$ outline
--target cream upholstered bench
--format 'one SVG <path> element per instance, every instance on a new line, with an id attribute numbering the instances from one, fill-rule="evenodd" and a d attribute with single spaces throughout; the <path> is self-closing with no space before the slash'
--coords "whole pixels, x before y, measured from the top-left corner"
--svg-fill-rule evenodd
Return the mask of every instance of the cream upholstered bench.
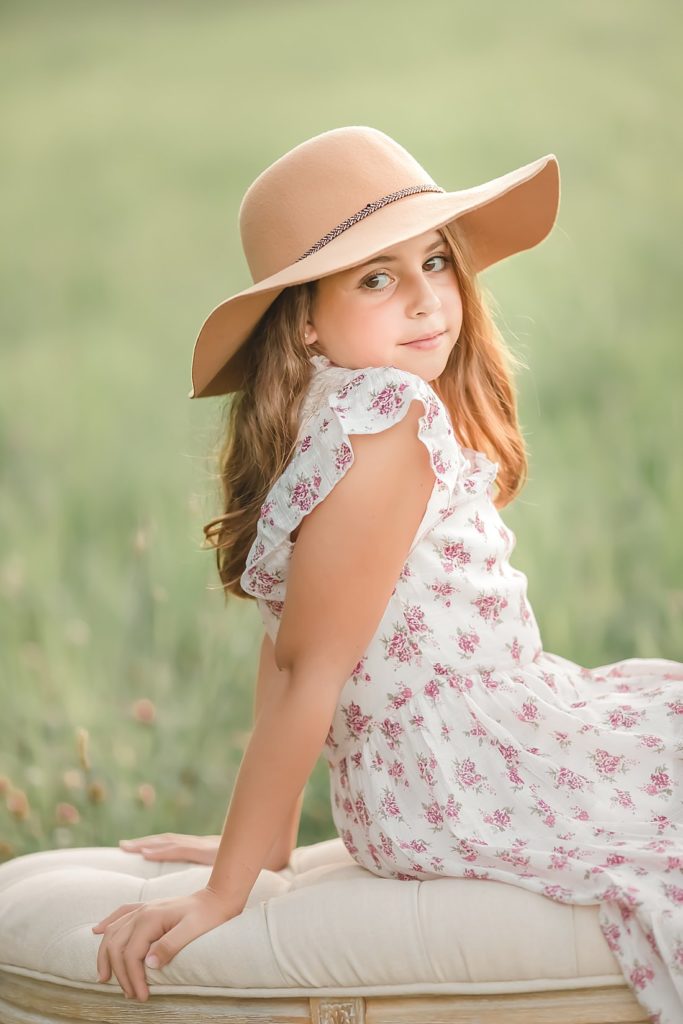
<path id="1" fill-rule="evenodd" d="M 503 882 L 446 878 L 420 882 L 379 878 L 355 863 L 338 837 L 294 850 L 287 869 L 261 872 L 242 914 L 190 943 L 163 969 L 147 971 L 151 997 L 145 1003 L 125 998 L 114 975 L 106 984 L 97 983 L 96 952 L 102 937 L 91 932 L 92 925 L 123 903 L 191 893 L 207 882 L 211 868 L 182 862 L 151 862 L 115 847 L 54 850 L 23 855 L 0 866 L 0 1021 L 4 1024 L 143 1021 L 212 1022 L 383 1022 L 457 1022 L 463 1024 L 609 1024 L 646 1021 L 648 1016 L 629 990 L 598 925 L 598 906 L 568 906 Z"/>

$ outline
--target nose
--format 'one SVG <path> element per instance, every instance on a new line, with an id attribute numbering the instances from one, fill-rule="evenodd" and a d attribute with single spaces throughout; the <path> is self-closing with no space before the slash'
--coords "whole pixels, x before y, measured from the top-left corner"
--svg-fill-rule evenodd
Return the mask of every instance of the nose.
<path id="1" fill-rule="evenodd" d="M 410 283 L 406 283 L 407 299 L 407 312 L 409 316 L 422 316 L 431 314 L 441 307 L 441 299 L 430 283 L 427 275 L 421 271 L 414 275 Z"/>

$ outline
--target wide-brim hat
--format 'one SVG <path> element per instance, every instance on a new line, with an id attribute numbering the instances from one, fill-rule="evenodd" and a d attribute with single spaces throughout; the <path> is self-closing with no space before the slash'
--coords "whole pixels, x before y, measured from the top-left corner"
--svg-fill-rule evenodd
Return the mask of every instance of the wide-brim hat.
<path id="1" fill-rule="evenodd" d="M 509 256 L 537 245 L 550 233 L 558 214 L 560 191 L 559 165 L 552 153 L 484 183 L 455 191 L 444 191 L 406 149 L 382 131 L 366 126 L 349 126 L 326 131 L 299 144 L 268 166 L 249 186 L 239 208 L 239 226 L 242 244 L 254 284 L 219 303 L 206 318 L 193 347 L 190 399 L 232 393 L 243 386 L 245 342 L 265 311 L 286 287 L 317 279 L 365 261 L 388 247 L 456 220 L 471 252 L 476 273 Z"/>

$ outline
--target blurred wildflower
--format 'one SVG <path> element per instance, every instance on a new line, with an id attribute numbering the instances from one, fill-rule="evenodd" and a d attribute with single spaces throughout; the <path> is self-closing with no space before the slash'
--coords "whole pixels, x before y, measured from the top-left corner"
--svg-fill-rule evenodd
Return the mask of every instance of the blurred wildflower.
<path id="1" fill-rule="evenodd" d="M 162 585 L 154 583 L 152 587 L 152 595 L 154 600 L 158 602 L 164 602 L 168 600 L 168 591 Z"/>
<path id="2" fill-rule="evenodd" d="M 11 789 L 6 796 L 6 806 L 10 813 L 18 820 L 26 820 L 29 816 L 31 811 L 28 799 L 26 793 L 20 789 Z"/>
<path id="3" fill-rule="evenodd" d="M 185 786 L 192 787 L 198 784 L 199 778 L 198 772 L 193 766 L 186 765 L 181 768 L 179 775 L 179 779 Z"/>
<path id="4" fill-rule="evenodd" d="M 78 810 L 73 804 L 62 802 L 57 804 L 55 811 L 55 817 L 58 824 L 63 825 L 74 825 L 80 823 L 80 814 Z"/>
<path id="5" fill-rule="evenodd" d="M 32 786 L 38 788 L 42 786 L 45 780 L 45 775 L 43 769 L 39 766 L 34 764 L 26 767 L 24 774 L 27 782 Z"/>
<path id="6" fill-rule="evenodd" d="M 149 808 L 155 803 L 156 795 L 155 787 L 149 783 L 143 783 L 139 785 L 137 792 L 137 798 L 140 804 L 144 807 Z"/>
<path id="7" fill-rule="evenodd" d="M 86 772 L 90 771 L 91 765 L 89 757 L 89 733 L 85 728 L 79 727 L 77 731 L 77 747 L 80 763 L 82 767 Z"/>
<path id="8" fill-rule="evenodd" d="M 79 790 L 84 788 L 84 780 L 83 773 L 78 769 L 68 769 L 63 772 L 62 779 L 64 785 L 67 789 L 74 790 Z"/>
<path id="9" fill-rule="evenodd" d="M 34 641 L 27 641 L 20 645 L 20 655 L 23 662 L 28 668 L 37 671 L 44 671 L 47 666 L 47 660 L 43 649 L 40 644 Z"/>
<path id="10" fill-rule="evenodd" d="M 87 623 L 80 619 L 73 619 L 66 624 L 65 631 L 66 639 L 73 645 L 79 647 L 83 647 L 89 642 L 90 636 L 90 629 Z"/>
<path id="11" fill-rule="evenodd" d="M 4 795 L 9 792 L 12 787 L 11 781 L 9 777 L 5 775 L 0 775 L 0 795 Z"/>
<path id="12" fill-rule="evenodd" d="M 0 840 L 0 860 L 6 860 L 11 858 L 15 856 L 16 851 L 14 845 L 4 840 Z"/>
<path id="13" fill-rule="evenodd" d="M 13 554 L 5 563 L 0 571 L 0 578 L 2 582 L 2 587 L 6 595 L 11 598 L 17 596 L 23 588 L 25 580 L 25 575 L 23 563 L 21 557 L 17 554 Z"/>
<path id="14" fill-rule="evenodd" d="M 139 722 L 143 724 L 152 724 L 156 717 L 156 709 L 154 704 L 149 698 L 140 698 L 133 702 L 131 709 L 133 717 Z"/>
<path id="15" fill-rule="evenodd" d="M 183 786 L 181 786 L 177 791 L 174 797 L 173 802 L 176 809 L 180 811 L 184 810 L 192 806 L 194 802 L 194 797 L 190 790 Z"/>
<path id="16" fill-rule="evenodd" d="M 148 531 L 143 527 L 139 527 L 135 533 L 133 541 L 133 548 L 136 553 L 140 554 L 148 548 L 149 544 L 149 540 Z"/>
<path id="17" fill-rule="evenodd" d="M 71 846 L 73 835 L 69 828 L 62 827 L 58 827 L 53 830 L 54 844 L 57 847 L 67 847 Z"/>
<path id="18" fill-rule="evenodd" d="M 94 804 L 98 804 L 102 803 L 106 800 L 108 793 L 105 784 L 98 780 L 93 780 L 88 786 L 87 793 L 89 801 Z"/>
<path id="19" fill-rule="evenodd" d="M 126 767 L 131 767 L 135 765 L 137 758 L 136 750 L 129 745 L 119 741 L 114 744 L 113 752 L 115 759 L 119 765 Z"/>

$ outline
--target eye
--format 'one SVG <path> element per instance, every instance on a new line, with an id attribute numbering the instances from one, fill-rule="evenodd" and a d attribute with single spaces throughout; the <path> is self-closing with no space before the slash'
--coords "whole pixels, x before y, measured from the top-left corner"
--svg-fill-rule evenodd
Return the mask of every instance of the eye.
<path id="1" fill-rule="evenodd" d="M 439 259 L 443 261 L 445 265 L 448 265 L 451 261 L 449 257 L 445 255 L 441 254 L 437 254 L 429 258 L 430 259 L 426 262 L 430 263 L 434 260 L 439 260 Z"/>
<path id="2" fill-rule="evenodd" d="M 380 292 L 384 290 L 388 285 L 377 287 L 369 283 L 383 277 L 388 278 L 390 275 L 386 272 L 377 272 L 363 279 L 360 286 L 362 288 L 367 287 L 367 290 Z M 435 254 L 425 262 L 424 267 L 436 260 L 442 260 L 445 266 L 439 269 L 443 270 L 452 261 L 447 255 L 441 254 Z"/>
<path id="3" fill-rule="evenodd" d="M 368 286 L 368 290 L 380 291 L 384 290 L 385 286 L 379 288 L 369 285 L 369 283 L 378 279 L 382 277 L 388 277 L 389 275 L 384 272 L 378 272 L 364 279 L 361 283 L 361 287 Z"/>

